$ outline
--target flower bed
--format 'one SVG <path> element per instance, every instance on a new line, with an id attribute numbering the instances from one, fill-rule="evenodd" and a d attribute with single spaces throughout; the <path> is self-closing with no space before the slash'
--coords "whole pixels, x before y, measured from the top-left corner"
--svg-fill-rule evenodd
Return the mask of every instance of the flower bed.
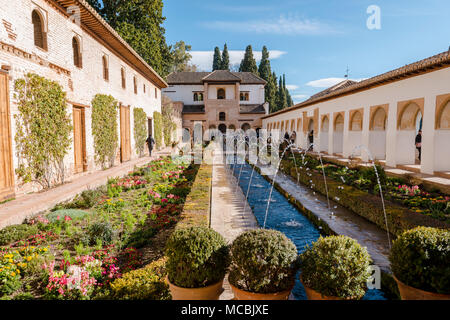
<path id="1" fill-rule="evenodd" d="M 125 177 L 110 179 L 106 185 L 94 190 L 87 190 L 68 203 L 59 204 L 49 212 L 27 220 L 24 224 L 8 227 L 0 231 L 0 299 L 61 299 L 65 300 L 102 299 L 121 299 L 118 285 L 111 288 L 111 284 L 124 277 L 136 285 L 134 272 L 141 277 L 150 277 L 154 283 L 148 297 L 167 299 L 167 287 L 156 282 L 163 280 L 160 276 L 162 266 L 141 269 L 147 264 L 162 257 L 162 249 L 168 236 L 176 225 L 182 218 L 183 206 L 196 178 L 199 166 L 186 163 L 178 163 L 167 157 L 153 161 L 144 167 L 136 168 Z M 128 292 L 125 298 L 133 296 Z"/>

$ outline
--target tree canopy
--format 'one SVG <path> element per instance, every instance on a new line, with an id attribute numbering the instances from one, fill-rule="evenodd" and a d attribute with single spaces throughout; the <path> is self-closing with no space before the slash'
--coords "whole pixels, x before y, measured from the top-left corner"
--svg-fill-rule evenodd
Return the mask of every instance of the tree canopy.
<path id="1" fill-rule="evenodd" d="M 228 44 L 224 44 L 224 48 L 222 53 L 221 70 L 229 70 L 230 68 L 230 59 L 228 50 L 227 45 Z"/>
<path id="2" fill-rule="evenodd" d="M 244 57 L 240 65 L 239 72 L 251 72 L 255 74 L 256 75 L 258 75 L 258 68 L 255 60 L 253 54 L 252 46 L 248 45 L 246 49 Z"/>
<path id="3" fill-rule="evenodd" d="M 212 71 L 219 70 L 221 69 L 222 65 L 221 53 L 219 47 L 215 47 L 214 52 L 213 62 L 213 66 Z"/>

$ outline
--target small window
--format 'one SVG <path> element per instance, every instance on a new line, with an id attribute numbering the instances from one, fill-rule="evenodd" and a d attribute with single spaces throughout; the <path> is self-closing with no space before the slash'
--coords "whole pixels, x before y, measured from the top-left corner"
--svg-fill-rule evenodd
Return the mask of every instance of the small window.
<path id="1" fill-rule="evenodd" d="M 143 92 L 146 93 L 146 86 L 147 85 L 143 84 Z"/>
<path id="2" fill-rule="evenodd" d="M 158 97 L 157 88 L 155 88 L 155 99 L 159 98 Z"/>
<path id="3" fill-rule="evenodd" d="M 105 55 L 102 57 L 103 71 L 103 77 L 105 81 L 109 81 L 109 70 L 107 57 Z"/>
<path id="4" fill-rule="evenodd" d="M 225 90 L 222 88 L 221 88 L 217 90 L 217 99 L 221 100 L 225 99 Z"/>
<path id="5" fill-rule="evenodd" d="M 44 27 L 44 23 L 43 19 L 39 13 L 38 14 L 37 10 L 33 10 L 32 15 L 32 21 L 34 32 L 34 44 L 38 47 L 42 49 L 47 50 L 47 36 Z"/>
<path id="6" fill-rule="evenodd" d="M 137 83 L 137 79 L 134 75 L 133 79 L 134 89 L 134 93 L 137 94 L 138 92 Z"/>
<path id="7" fill-rule="evenodd" d="M 121 72 L 122 88 L 125 89 L 126 87 L 126 83 L 125 72 L 124 68 L 121 68 Z"/>
<path id="8" fill-rule="evenodd" d="M 226 121 L 226 116 L 225 112 L 220 112 L 219 115 L 219 121 Z"/>
<path id="9" fill-rule="evenodd" d="M 199 92 L 195 92 L 193 97 L 194 101 L 203 101 L 203 93 Z"/>
<path id="10" fill-rule="evenodd" d="M 82 61 L 81 48 L 79 40 L 77 37 L 73 37 L 72 41 L 73 53 L 74 65 L 79 68 L 82 68 Z"/>
<path id="11" fill-rule="evenodd" d="M 247 92 L 241 92 L 240 95 L 240 101 L 249 101 L 249 93 Z"/>

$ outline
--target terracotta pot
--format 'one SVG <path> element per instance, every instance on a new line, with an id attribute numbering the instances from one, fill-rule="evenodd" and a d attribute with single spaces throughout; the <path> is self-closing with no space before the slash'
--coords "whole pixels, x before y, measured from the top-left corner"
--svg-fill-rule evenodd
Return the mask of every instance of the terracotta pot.
<path id="1" fill-rule="evenodd" d="M 353 299 L 349 298 L 346 299 L 333 296 L 326 296 L 306 286 L 303 281 L 301 277 L 300 278 L 301 282 L 305 289 L 306 295 L 308 300 L 351 300 Z M 355 300 L 360 300 L 357 298 L 355 298 Z"/>
<path id="2" fill-rule="evenodd" d="M 407 285 L 403 283 L 394 276 L 393 277 L 397 283 L 400 294 L 402 300 L 450 300 L 450 294 L 440 294 L 421 290 Z"/>
<path id="3" fill-rule="evenodd" d="M 206 287 L 198 288 L 187 288 L 179 287 L 173 284 L 169 280 L 166 276 L 166 282 L 168 283 L 172 297 L 172 300 L 218 300 L 223 291 L 224 291 L 223 286 L 223 279 L 216 283 Z"/>
<path id="4" fill-rule="evenodd" d="M 230 283 L 230 285 L 234 294 L 236 300 L 288 300 L 290 294 L 293 288 L 293 285 L 289 290 L 273 293 L 269 293 L 265 294 L 261 293 L 254 293 L 242 290 L 234 286 Z"/>

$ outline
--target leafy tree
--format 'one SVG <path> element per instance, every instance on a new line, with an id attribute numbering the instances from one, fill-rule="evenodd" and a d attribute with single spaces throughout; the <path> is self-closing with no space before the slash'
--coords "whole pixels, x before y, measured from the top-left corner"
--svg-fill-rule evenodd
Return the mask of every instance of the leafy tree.
<path id="1" fill-rule="evenodd" d="M 229 63 L 230 65 L 230 60 L 229 53 L 227 48 L 227 44 L 224 44 L 224 48 L 222 53 L 221 66 L 220 70 L 229 70 L 230 68 Z"/>
<path id="2" fill-rule="evenodd" d="M 154 137 L 156 148 L 159 149 L 162 147 L 163 135 L 163 130 L 162 126 L 163 126 L 162 116 L 160 112 L 155 111 L 153 115 L 154 121 Z"/>
<path id="3" fill-rule="evenodd" d="M 212 70 L 214 71 L 216 70 L 220 70 L 222 66 L 222 62 L 221 55 L 219 47 L 215 47 L 213 61 L 213 66 Z"/>
<path id="4" fill-rule="evenodd" d="M 171 50 L 172 60 L 171 72 L 195 71 L 197 71 L 197 65 L 188 64 L 192 57 L 189 51 L 191 51 L 191 46 L 184 43 L 184 41 L 178 41 Z"/>
<path id="5" fill-rule="evenodd" d="M 275 112 L 279 110 L 278 101 L 278 94 L 279 88 L 278 90 L 277 76 L 275 72 L 273 72 L 270 80 L 270 85 L 272 92 L 271 90 L 270 96 L 271 102 L 272 102 L 270 106 L 270 112 Z"/>
<path id="6" fill-rule="evenodd" d="M 108 163 L 111 168 L 114 164 L 114 162 L 118 145 L 118 134 L 117 117 L 118 103 L 111 95 L 97 94 L 92 101 L 92 133 L 94 140 L 95 159 L 98 164 L 101 164 L 102 168 L 106 168 Z"/>
<path id="7" fill-rule="evenodd" d="M 157 73 L 163 76 L 167 75 L 170 71 L 173 60 L 171 53 L 171 48 L 167 45 L 165 37 L 165 30 L 162 26 L 165 19 L 162 14 L 163 4 L 163 0 L 129 0 L 125 1 L 121 0 L 87 0 L 97 11 L 118 33 Z"/>
<path id="8" fill-rule="evenodd" d="M 240 65 L 239 72 L 251 72 L 255 74 L 256 75 L 258 75 L 258 68 L 256 62 L 253 55 L 252 46 L 248 45 L 246 49 L 244 57 Z"/>
<path id="9" fill-rule="evenodd" d="M 17 156 L 19 160 L 19 166 L 16 172 L 25 182 L 35 181 L 45 188 L 50 188 L 53 183 L 64 183 L 65 173 L 64 158 L 70 148 L 72 128 L 70 117 L 67 113 L 66 94 L 58 83 L 28 72 L 24 79 L 16 79 L 15 85 L 18 113 L 14 115 L 16 127 L 15 139 Z"/>

